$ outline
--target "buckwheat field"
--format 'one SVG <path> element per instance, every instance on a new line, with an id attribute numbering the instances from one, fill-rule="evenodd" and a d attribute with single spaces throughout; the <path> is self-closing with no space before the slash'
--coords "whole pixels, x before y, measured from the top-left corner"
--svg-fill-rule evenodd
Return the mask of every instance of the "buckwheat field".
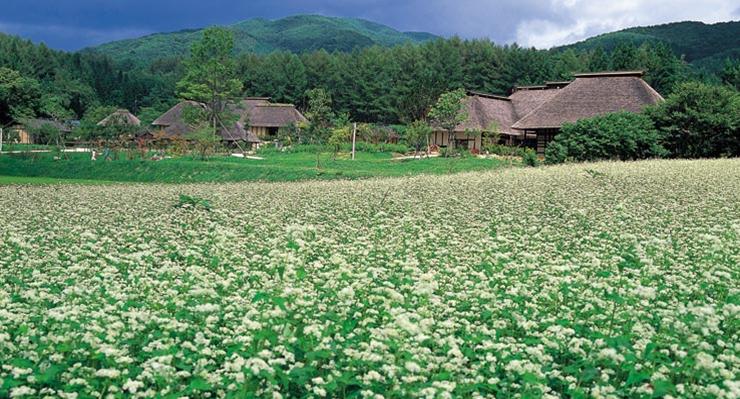
<path id="1" fill-rule="evenodd" d="M 610 163 L 381 180 L 263 184 L 0 187 L 0 397 L 122 398 L 248 398 L 416 398 L 537 397 L 610 398 L 633 397 L 740 398 L 740 160 Z M 180 194 L 197 200 L 181 202 Z"/>

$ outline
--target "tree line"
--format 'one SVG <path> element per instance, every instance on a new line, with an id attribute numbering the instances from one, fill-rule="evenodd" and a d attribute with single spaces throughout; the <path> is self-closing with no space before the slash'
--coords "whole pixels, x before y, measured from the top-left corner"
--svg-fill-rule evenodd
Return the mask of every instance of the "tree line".
<path id="1" fill-rule="evenodd" d="M 249 54 L 236 57 L 236 77 L 241 81 L 243 96 L 270 96 L 274 102 L 294 103 L 304 111 L 308 106 L 308 91 L 316 89 L 324 89 L 332 99 L 332 111 L 337 114 L 347 114 L 352 121 L 386 124 L 408 123 L 424 118 L 441 94 L 460 88 L 498 94 L 507 94 L 514 85 L 540 84 L 549 81 L 571 79 L 573 72 L 612 70 L 643 69 L 647 71 L 646 80 L 664 96 L 670 94 L 678 82 L 689 79 L 720 80 L 737 87 L 739 63 L 730 61 L 720 76 L 699 76 L 665 45 L 647 43 L 639 46 L 624 44 L 612 49 L 548 51 L 511 45 L 499 45 L 487 40 L 466 40 L 451 38 L 421 44 L 392 47 L 372 47 L 345 53 L 320 51 L 300 54 L 277 52 L 266 55 Z M 7 124 L 19 118 L 36 116 L 59 120 L 78 119 L 105 106 L 126 107 L 147 123 L 177 102 L 177 83 L 185 77 L 187 60 L 179 58 L 162 58 L 142 67 L 127 61 L 118 65 L 108 57 L 89 51 L 70 53 L 53 50 L 13 36 L 0 35 L 0 123 Z"/>

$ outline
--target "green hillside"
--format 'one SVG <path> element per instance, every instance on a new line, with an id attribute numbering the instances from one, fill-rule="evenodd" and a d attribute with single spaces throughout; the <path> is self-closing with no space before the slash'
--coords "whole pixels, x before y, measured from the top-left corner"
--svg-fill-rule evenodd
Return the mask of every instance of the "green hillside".
<path id="1" fill-rule="evenodd" d="M 302 15 L 289 17 L 273 21 L 259 18 L 244 21 L 228 26 L 234 33 L 236 48 L 238 53 L 254 52 L 263 54 L 278 50 L 283 50 L 298 53 L 324 49 L 328 51 L 349 51 L 374 45 L 392 46 L 408 42 L 424 42 L 438 37 L 429 33 L 413 32 L 400 32 L 387 26 L 360 19 L 329 17 L 313 15 Z M 138 38 L 107 43 L 89 50 L 106 54 L 117 60 L 133 60 L 137 62 L 145 62 L 160 58 L 186 55 L 192 43 L 202 35 L 202 29 L 192 29 L 168 33 L 160 33 Z"/>
<path id="2" fill-rule="evenodd" d="M 678 22 L 654 26 L 630 28 L 615 32 L 599 35 L 577 43 L 557 48 L 562 49 L 590 50 L 599 47 L 610 50 L 624 43 L 630 43 L 638 45 L 648 42 L 666 42 L 678 56 L 682 56 L 686 61 L 696 65 L 706 67 L 723 62 L 727 58 L 740 58 L 740 21 L 733 21 L 713 24 L 707 24 L 700 22 Z"/>

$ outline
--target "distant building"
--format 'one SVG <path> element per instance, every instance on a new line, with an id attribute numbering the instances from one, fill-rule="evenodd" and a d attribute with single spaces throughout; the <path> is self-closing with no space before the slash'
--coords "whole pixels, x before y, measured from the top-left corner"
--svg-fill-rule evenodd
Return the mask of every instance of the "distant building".
<path id="1" fill-rule="evenodd" d="M 623 71 L 576 74 L 573 82 L 548 82 L 544 85 L 516 87 L 510 96 L 505 97 L 473 92 L 469 92 L 465 102 L 468 119 L 455 128 L 454 146 L 472 149 L 480 149 L 482 144 L 482 135 L 491 134 L 491 126 L 497 127 L 501 140 L 511 144 L 523 144 L 536 148 L 541 155 L 548 144 L 559 131 L 563 124 L 608 113 L 621 111 L 640 112 L 646 107 L 662 101 L 662 97 L 642 79 L 643 71 Z M 432 144 L 443 147 L 448 145 L 447 133 L 438 129 L 432 136 Z"/>
<path id="2" fill-rule="evenodd" d="M 30 119 L 24 119 L 10 129 L 17 134 L 16 140 L 20 144 L 43 144 L 37 142 L 40 140 L 36 137 L 36 133 L 40 131 L 44 126 L 49 126 L 54 128 L 65 134 L 71 133 L 72 128 L 69 124 L 49 119 L 37 118 L 32 118 Z"/>
<path id="3" fill-rule="evenodd" d="M 97 125 L 102 127 L 109 126 L 141 126 L 141 121 L 127 109 L 118 109 L 97 123 Z"/>
<path id="4" fill-rule="evenodd" d="M 251 143 L 257 143 L 274 138 L 280 128 L 291 124 L 305 122 L 306 118 L 291 104 L 275 104 L 269 102 L 269 98 L 261 97 L 250 97 L 243 100 L 238 104 L 231 107 L 231 111 L 239 116 L 239 120 L 227 129 L 223 128 L 219 129 L 219 133 L 225 141 L 245 141 Z M 163 132 L 167 136 L 171 137 L 184 136 L 193 130 L 184 119 L 183 110 L 188 106 L 205 108 L 205 105 L 192 101 L 183 101 L 173 107 L 153 122 L 154 129 Z"/>

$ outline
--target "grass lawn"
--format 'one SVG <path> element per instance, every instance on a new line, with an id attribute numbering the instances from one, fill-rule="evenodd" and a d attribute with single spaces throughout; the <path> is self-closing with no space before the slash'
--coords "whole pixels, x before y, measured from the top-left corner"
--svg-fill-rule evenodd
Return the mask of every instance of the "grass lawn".
<path id="1" fill-rule="evenodd" d="M 234 157 L 214 157 L 207 161 L 198 160 L 187 157 L 168 159 L 161 161 L 124 160 L 91 162 L 89 154 L 69 154 L 69 159 L 54 160 L 52 154 L 18 155 L 0 155 L 0 176 L 6 176 L 0 182 L 15 183 L 10 177 L 21 178 L 18 183 L 35 182 L 26 178 L 50 178 L 56 183 L 63 179 L 74 183 L 97 182 L 148 182 L 171 183 L 260 181 L 281 181 L 355 179 L 373 177 L 387 177 L 426 174 L 445 174 L 466 171 L 478 171 L 495 169 L 510 166 L 510 162 L 494 159 L 467 158 L 455 159 L 435 158 L 416 160 L 394 160 L 390 153 L 357 153 L 357 160 L 350 160 L 348 154 L 341 154 L 333 161 L 330 154 L 324 154 L 321 159 L 322 167 L 319 171 L 315 166 L 315 154 L 308 153 L 270 154 L 264 156 L 264 160 L 243 159 Z"/>

